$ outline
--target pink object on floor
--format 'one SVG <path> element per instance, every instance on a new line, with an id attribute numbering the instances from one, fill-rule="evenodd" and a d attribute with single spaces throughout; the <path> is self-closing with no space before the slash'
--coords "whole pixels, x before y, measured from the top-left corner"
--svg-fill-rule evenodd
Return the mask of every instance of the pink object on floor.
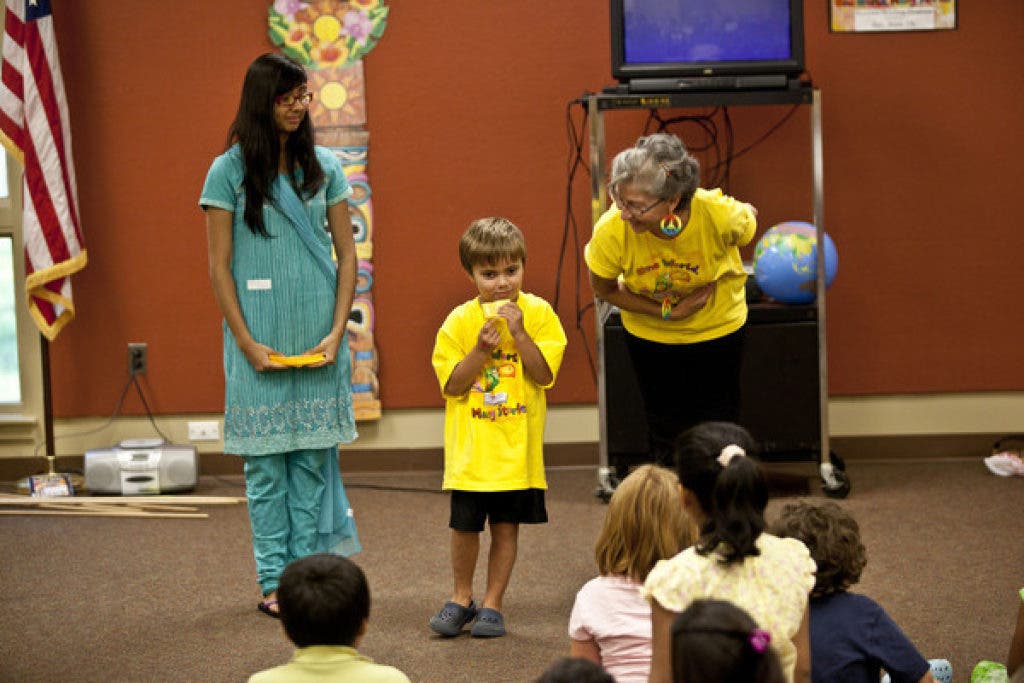
<path id="1" fill-rule="evenodd" d="M 994 474 L 1005 477 L 1010 476 L 1024 476 L 1024 462 L 1018 455 L 1007 452 L 1002 452 L 985 458 L 984 461 L 987 468 Z"/>

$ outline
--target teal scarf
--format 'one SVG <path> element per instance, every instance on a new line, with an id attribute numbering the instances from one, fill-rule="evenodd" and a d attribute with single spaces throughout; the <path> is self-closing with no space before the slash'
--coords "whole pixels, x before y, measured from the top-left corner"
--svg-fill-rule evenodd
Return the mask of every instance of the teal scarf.
<path id="1" fill-rule="evenodd" d="M 337 265 L 330 257 L 330 252 L 316 237 L 314 228 L 305 210 L 305 206 L 284 174 L 280 174 L 275 182 L 274 191 L 277 206 L 293 226 L 301 239 L 312 255 L 315 263 L 333 285 L 337 283 Z"/>

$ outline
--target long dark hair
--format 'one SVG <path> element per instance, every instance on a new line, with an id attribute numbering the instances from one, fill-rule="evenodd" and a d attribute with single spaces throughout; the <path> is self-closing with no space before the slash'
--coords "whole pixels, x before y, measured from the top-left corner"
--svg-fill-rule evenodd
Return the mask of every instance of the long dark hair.
<path id="1" fill-rule="evenodd" d="M 756 455 L 756 443 L 747 430 L 737 424 L 726 422 L 704 422 L 684 432 L 676 442 L 677 471 L 681 485 L 694 494 L 706 518 L 695 550 L 703 556 L 715 551 L 726 564 L 742 561 L 745 557 L 759 555 L 755 542 L 765 528 L 764 512 L 768 499 L 767 483 L 756 461 L 749 457 Z M 746 455 L 731 457 L 723 467 L 723 450 L 729 446 L 738 446 Z"/>
<path id="2" fill-rule="evenodd" d="M 263 205 L 268 202 L 273 203 L 271 185 L 278 173 L 280 153 L 280 138 L 274 120 L 275 98 L 307 82 L 307 75 L 301 65 L 284 55 L 275 53 L 267 53 L 257 58 L 247 70 L 236 117 L 229 130 L 227 146 L 238 143 L 241 149 L 244 164 L 245 222 L 253 233 L 269 238 L 263 219 Z M 289 135 L 285 144 L 285 158 L 290 182 L 300 195 L 312 196 L 324 181 L 324 172 L 315 155 L 313 128 L 307 113 L 296 131 Z M 293 170 L 297 164 L 302 169 L 303 181 L 301 187 L 296 183 Z"/>

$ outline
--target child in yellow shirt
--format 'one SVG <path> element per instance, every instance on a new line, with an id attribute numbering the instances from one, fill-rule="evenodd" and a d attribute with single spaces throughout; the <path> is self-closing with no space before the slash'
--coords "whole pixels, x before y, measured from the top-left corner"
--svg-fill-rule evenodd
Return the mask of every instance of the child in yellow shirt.
<path id="1" fill-rule="evenodd" d="M 451 491 L 451 546 L 454 589 L 451 598 L 430 621 L 430 628 L 446 637 L 456 636 L 475 618 L 470 634 L 476 637 L 495 637 L 505 635 L 502 601 L 516 556 L 519 524 L 546 523 L 543 439 L 546 409 L 545 391 L 553 385 L 566 347 L 566 335 L 552 307 L 540 297 L 521 291 L 526 253 L 522 232 L 506 218 L 484 218 L 473 222 L 459 241 L 460 261 L 480 294 L 451 311 L 438 333 L 431 360 L 446 404 L 444 441 L 445 459 L 443 488 Z M 473 577 L 484 523 L 489 521 L 491 534 L 486 593 L 480 606 L 472 599 Z"/>

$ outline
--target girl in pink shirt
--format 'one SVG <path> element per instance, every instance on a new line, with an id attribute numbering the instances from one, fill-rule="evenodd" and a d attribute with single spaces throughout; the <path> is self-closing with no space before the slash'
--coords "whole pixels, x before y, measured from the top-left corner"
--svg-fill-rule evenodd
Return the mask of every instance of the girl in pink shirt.
<path id="1" fill-rule="evenodd" d="M 638 468 L 622 481 L 611 498 L 603 526 L 596 543 L 595 555 L 600 575 L 584 585 L 577 595 L 569 622 L 570 656 L 589 659 L 602 665 L 620 683 L 646 683 L 649 674 L 651 658 L 651 608 L 639 591 L 647 575 L 656 562 L 673 556 L 694 542 L 697 531 L 681 504 L 677 475 L 665 468 L 648 464 Z"/>

